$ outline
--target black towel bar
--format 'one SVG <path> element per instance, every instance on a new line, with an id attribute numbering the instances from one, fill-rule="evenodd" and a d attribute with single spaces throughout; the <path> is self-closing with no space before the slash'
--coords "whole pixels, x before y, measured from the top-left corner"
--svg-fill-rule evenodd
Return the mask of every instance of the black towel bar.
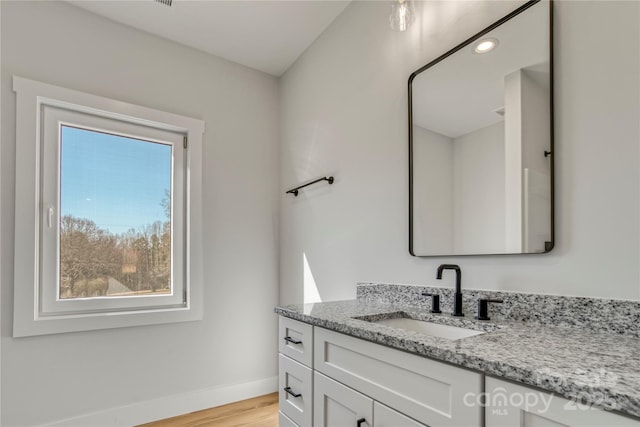
<path id="1" fill-rule="evenodd" d="M 328 181 L 329 184 L 333 184 L 334 180 L 334 179 L 333 175 L 329 177 L 323 177 L 310 182 L 292 189 L 287 191 L 286 191 L 285 195 L 290 193 L 297 197 L 298 195 L 298 190 L 299 190 L 310 185 L 323 181 Z"/>

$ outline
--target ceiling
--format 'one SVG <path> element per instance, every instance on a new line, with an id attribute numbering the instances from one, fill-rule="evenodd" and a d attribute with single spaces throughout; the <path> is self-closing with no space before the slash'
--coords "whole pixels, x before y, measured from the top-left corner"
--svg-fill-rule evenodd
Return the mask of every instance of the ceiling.
<path id="1" fill-rule="evenodd" d="M 517 70 L 523 70 L 543 88 L 549 91 L 549 30 L 548 7 L 543 3 L 539 3 L 486 34 L 481 39 L 489 37 L 497 39 L 500 43 L 493 51 L 485 54 L 477 54 L 472 51 L 475 44 L 467 46 L 421 73 L 413 81 L 413 120 L 416 125 L 452 138 L 456 138 L 505 119 L 495 111 L 504 108 L 505 76 Z"/>
<path id="2" fill-rule="evenodd" d="M 349 4 L 350 0 L 287 0 L 283 1 L 265 0 L 174 0 L 170 7 L 151 0 L 126 0 L 122 1 L 106 0 L 91 1 L 81 0 L 67 0 L 71 4 L 91 12 L 150 33 L 212 54 L 275 76 L 283 74 L 307 48 Z"/>

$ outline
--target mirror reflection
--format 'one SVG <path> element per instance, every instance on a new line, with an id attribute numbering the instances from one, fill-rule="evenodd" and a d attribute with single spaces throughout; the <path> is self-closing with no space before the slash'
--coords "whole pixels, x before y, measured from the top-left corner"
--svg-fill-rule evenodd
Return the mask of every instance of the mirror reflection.
<path id="1" fill-rule="evenodd" d="M 548 252 L 553 246 L 553 160 L 550 31 L 550 6 L 548 2 L 530 2 L 488 29 L 412 74 L 409 85 L 410 105 L 410 252 L 417 256 L 536 253 Z"/>

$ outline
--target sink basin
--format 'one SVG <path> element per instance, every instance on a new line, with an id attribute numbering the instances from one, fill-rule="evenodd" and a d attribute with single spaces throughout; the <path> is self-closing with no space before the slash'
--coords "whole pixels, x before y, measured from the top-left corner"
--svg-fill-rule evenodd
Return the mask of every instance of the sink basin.
<path id="1" fill-rule="evenodd" d="M 428 335 L 451 340 L 455 340 L 478 335 L 483 334 L 486 332 L 464 328 L 407 318 L 389 318 L 376 321 L 375 323 L 395 328 L 418 332 Z"/>

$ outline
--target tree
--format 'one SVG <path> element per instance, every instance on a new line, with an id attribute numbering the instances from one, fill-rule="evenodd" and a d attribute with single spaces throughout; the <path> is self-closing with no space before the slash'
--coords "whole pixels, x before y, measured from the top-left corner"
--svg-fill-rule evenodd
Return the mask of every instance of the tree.
<path id="1" fill-rule="evenodd" d="M 167 187 L 167 189 L 164 189 L 164 196 L 160 203 L 165 213 L 166 219 L 170 221 L 171 217 L 171 196 L 170 191 Z"/>
<path id="2" fill-rule="evenodd" d="M 69 297 L 92 296 L 90 288 L 97 289 L 97 292 L 102 292 L 104 280 L 96 281 L 116 274 L 121 267 L 121 252 L 117 247 L 117 238 L 106 231 L 101 229 L 91 220 L 74 217 L 70 215 L 64 215 L 61 220 L 60 241 L 60 272 L 61 288 L 66 287 L 69 291 Z M 93 285 L 88 288 L 89 281 L 93 281 Z M 81 285 L 81 289 L 76 289 L 76 285 Z"/>
<path id="3" fill-rule="evenodd" d="M 112 277 L 135 292 L 164 289 L 169 287 L 171 275 L 171 229 L 170 222 L 157 221 L 135 230 L 131 229 L 125 233 L 116 235 L 100 228 L 91 220 L 65 215 L 61 221 L 60 246 L 60 271 L 61 284 L 60 297 L 88 297 L 107 294 L 108 278 Z"/>

